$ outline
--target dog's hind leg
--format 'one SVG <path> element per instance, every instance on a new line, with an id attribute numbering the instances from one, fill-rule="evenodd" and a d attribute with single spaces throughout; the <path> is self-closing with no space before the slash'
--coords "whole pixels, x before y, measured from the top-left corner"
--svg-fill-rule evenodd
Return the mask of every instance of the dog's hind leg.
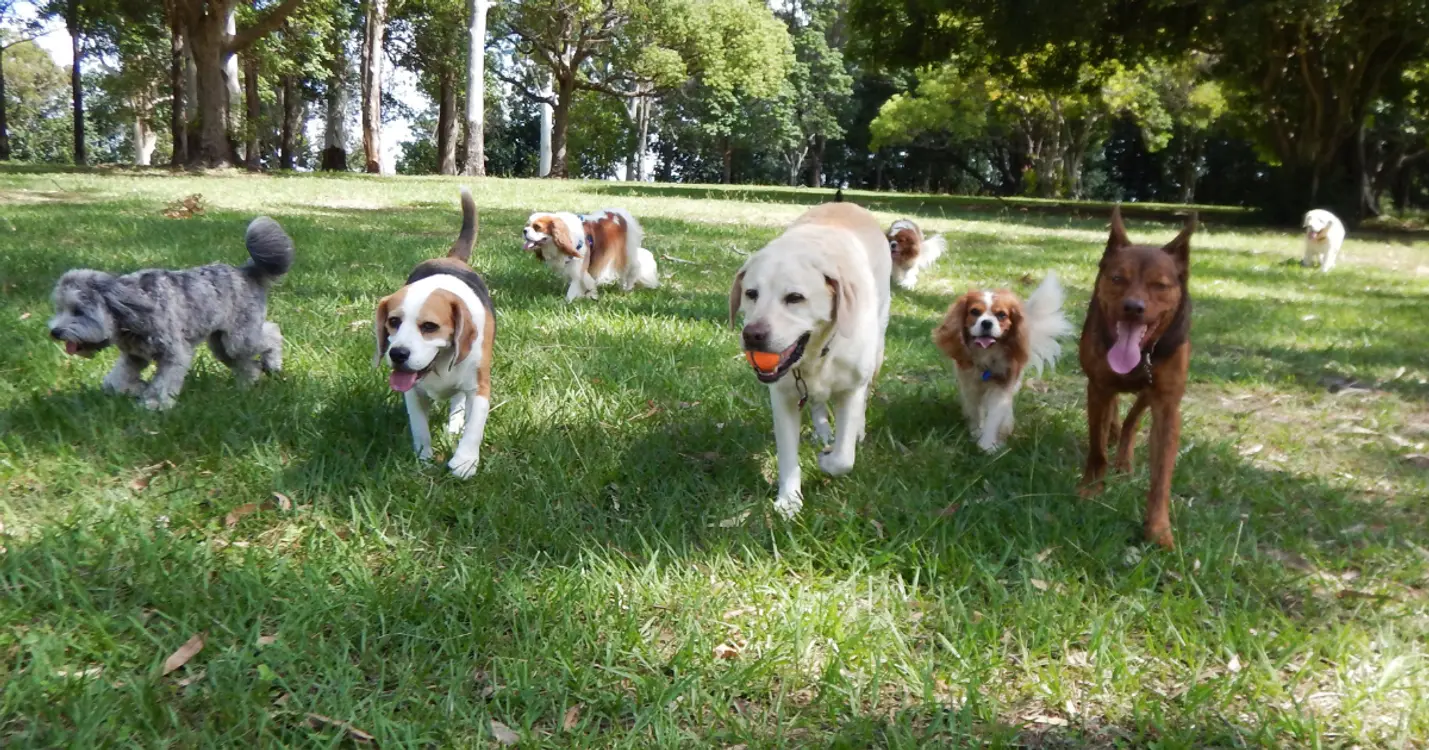
<path id="1" fill-rule="evenodd" d="M 1101 492 L 1107 467 L 1107 440 L 1117 412 L 1117 394 L 1113 391 L 1100 388 L 1089 380 L 1087 391 L 1087 404 L 1089 445 L 1084 473 L 1080 483 L 1080 494 L 1085 498 Z"/>
<path id="2" fill-rule="evenodd" d="M 1159 394 L 1152 404 L 1152 425 L 1149 443 L 1151 477 L 1144 522 L 1144 534 L 1146 539 L 1168 549 L 1174 548 L 1174 539 L 1169 518 L 1169 507 L 1172 478 L 1179 445 L 1179 436 L 1181 424 L 1180 401 L 1182 394 L 1178 388 L 1178 392 Z"/>
<path id="3" fill-rule="evenodd" d="M 149 364 L 148 360 L 126 353 L 121 353 L 119 360 L 102 381 L 101 387 L 104 392 L 118 395 L 137 396 L 143 392 L 145 384 L 142 378 L 142 372 Z"/>
<path id="4" fill-rule="evenodd" d="M 141 404 L 146 408 L 153 410 L 165 410 L 174 406 L 192 362 L 195 351 L 184 343 L 180 348 L 168 351 L 156 361 L 156 373 L 141 398 Z"/>
<path id="5" fill-rule="evenodd" d="M 1141 417 L 1148 405 L 1149 399 L 1144 390 L 1137 397 L 1128 412 L 1119 430 L 1119 437 L 1114 437 L 1113 441 L 1117 443 L 1117 450 L 1113 464 L 1113 470 L 1122 473 L 1130 473 L 1139 423 Z M 1112 432 L 1117 434 L 1115 415 L 1113 413 L 1112 426 Z"/>
<path id="6" fill-rule="evenodd" d="M 856 455 L 856 446 L 864 431 L 867 386 L 860 386 L 846 392 L 834 395 L 834 414 L 837 425 L 833 447 L 819 455 L 819 466 L 824 472 L 832 476 L 842 476 L 849 473 L 854 467 Z"/>

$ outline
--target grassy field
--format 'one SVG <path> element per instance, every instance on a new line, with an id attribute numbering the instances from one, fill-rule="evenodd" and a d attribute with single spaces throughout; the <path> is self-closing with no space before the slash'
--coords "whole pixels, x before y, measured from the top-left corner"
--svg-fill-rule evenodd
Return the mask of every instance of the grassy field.
<path id="1" fill-rule="evenodd" d="M 1429 249 L 1351 239 L 1333 276 L 1300 269 L 1294 232 L 1221 225 L 1214 213 L 1193 243 L 1194 353 L 1172 514 L 1180 548 L 1162 553 L 1137 541 L 1145 467 L 1092 502 L 1074 495 L 1084 450 L 1083 382 L 1073 358 L 1023 391 L 1010 449 L 989 459 L 966 437 L 950 372 L 928 336 L 953 294 L 973 284 L 1028 289 L 1052 269 L 1069 285 L 1069 315 L 1080 324 L 1107 224 L 1099 211 L 1047 213 L 888 195 L 869 201 L 885 221 L 902 212 L 952 236 L 951 251 L 916 292 L 895 294 L 886 363 L 869 410 L 868 436 L 851 477 L 823 478 L 805 447 L 805 511 L 791 524 L 770 513 L 774 460 L 768 403 L 725 324 L 727 286 L 736 266 L 811 202 L 809 193 L 488 180 L 471 185 L 483 213 L 475 264 L 487 277 L 499 314 L 492 413 L 479 474 L 465 483 L 412 457 L 402 403 L 372 364 L 371 310 L 415 262 L 443 251 L 458 227 L 456 180 L 5 172 L 0 188 L 0 746 L 341 746 L 371 738 L 388 746 L 658 747 L 1189 746 L 1424 747 L 1429 725 Z M 258 212 L 279 218 L 297 242 L 298 261 L 269 304 L 287 339 L 286 371 L 243 393 L 208 352 L 201 353 L 175 410 L 153 414 L 98 387 L 115 354 L 70 359 L 45 335 L 51 283 L 73 265 L 113 270 L 243 261 L 242 228 Z M 642 216 L 666 286 L 567 307 L 560 283 L 520 251 L 518 231 L 532 208 L 591 210 L 617 203 Z M 1133 240 L 1165 241 L 1174 225 L 1131 221 Z M 168 219 L 167 205 L 202 193 L 203 215 Z M 164 661 L 199 634 L 204 648 L 167 675 Z"/>

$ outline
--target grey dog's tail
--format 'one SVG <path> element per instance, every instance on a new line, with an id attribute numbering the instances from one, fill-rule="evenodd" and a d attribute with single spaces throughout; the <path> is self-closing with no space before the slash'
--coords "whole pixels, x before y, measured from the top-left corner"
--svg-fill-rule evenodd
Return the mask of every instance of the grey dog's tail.
<path id="1" fill-rule="evenodd" d="M 465 263 L 469 263 L 472 252 L 477 236 L 477 208 L 469 189 L 462 187 L 461 192 L 462 222 L 458 237 L 449 250 L 448 257 L 457 259 Z"/>
<path id="2" fill-rule="evenodd" d="M 292 263 L 294 256 L 294 248 L 291 240 L 277 222 L 265 216 L 261 216 L 254 219 L 247 228 L 245 242 L 252 261 L 245 267 L 257 281 L 265 284 L 286 274 Z"/>

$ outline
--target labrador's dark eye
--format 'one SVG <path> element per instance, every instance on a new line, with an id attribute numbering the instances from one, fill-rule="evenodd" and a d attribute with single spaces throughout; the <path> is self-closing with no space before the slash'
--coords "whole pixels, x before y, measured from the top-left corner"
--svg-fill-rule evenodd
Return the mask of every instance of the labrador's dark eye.
<path id="1" fill-rule="evenodd" d="M 752 301 L 756 301 L 759 295 L 758 290 L 750 289 L 745 292 L 745 296 Z"/>
<path id="2" fill-rule="evenodd" d="M 797 304 L 805 301 L 805 296 L 799 293 L 790 293 L 784 297 L 784 303 L 787 305 Z"/>
<path id="3" fill-rule="evenodd" d="M 401 324 L 401 317 L 393 316 L 387 319 L 386 322 L 387 326 L 394 329 L 399 328 Z"/>
<path id="4" fill-rule="evenodd" d="M 419 329 L 422 333 L 427 334 L 436 333 L 439 329 L 439 325 L 430 321 L 428 322 L 424 322 L 419 325 Z"/>

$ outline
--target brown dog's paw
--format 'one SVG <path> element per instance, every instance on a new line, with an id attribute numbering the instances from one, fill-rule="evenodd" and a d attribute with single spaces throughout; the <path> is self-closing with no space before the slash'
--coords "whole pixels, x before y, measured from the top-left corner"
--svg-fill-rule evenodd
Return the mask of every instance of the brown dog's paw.
<path id="1" fill-rule="evenodd" d="M 1083 499 L 1090 499 L 1102 493 L 1104 489 L 1104 481 L 1100 478 L 1092 480 L 1084 477 L 1078 488 L 1078 495 Z"/>
<path id="2" fill-rule="evenodd" d="M 1145 526 L 1144 535 L 1147 541 L 1158 545 L 1167 551 L 1174 550 L 1175 546 L 1173 533 L 1169 525 L 1162 527 Z"/>
<path id="3" fill-rule="evenodd" d="M 1123 459 L 1118 459 L 1113 462 L 1112 469 L 1113 472 L 1119 474 L 1130 474 L 1132 471 L 1132 463 L 1130 458 Z"/>

